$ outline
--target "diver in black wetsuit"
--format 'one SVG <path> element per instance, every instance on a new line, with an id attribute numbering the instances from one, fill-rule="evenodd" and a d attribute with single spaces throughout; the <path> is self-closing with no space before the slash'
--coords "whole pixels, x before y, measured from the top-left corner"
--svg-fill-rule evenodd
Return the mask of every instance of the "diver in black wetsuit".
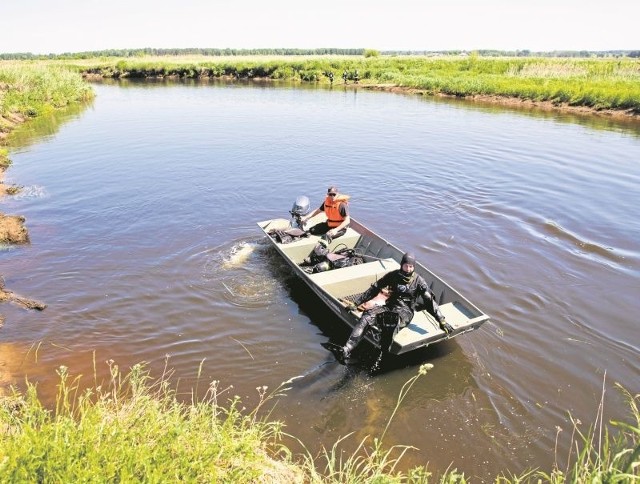
<path id="1" fill-rule="evenodd" d="M 354 348 L 360 343 L 368 327 L 377 321 L 381 327 L 383 333 L 382 335 L 381 348 L 383 352 L 388 351 L 396 333 L 407 325 L 412 320 L 414 313 L 414 308 L 417 298 L 421 296 L 429 313 L 434 316 L 443 331 L 450 334 L 453 330 L 450 324 L 446 322 L 430 289 L 423 277 L 414 272 L 415 256 L 410 253 L 405 253 L 401 261 L 401 268 L 386 274 L 351 304 L 348 309 L 352 310 L 375 297 L 385 288 L 390 288 L 390 294 L 384 305 L 365 310 L 350 336 L 343 349 L 343 356 L 345 360 L 349 358 Z"/>

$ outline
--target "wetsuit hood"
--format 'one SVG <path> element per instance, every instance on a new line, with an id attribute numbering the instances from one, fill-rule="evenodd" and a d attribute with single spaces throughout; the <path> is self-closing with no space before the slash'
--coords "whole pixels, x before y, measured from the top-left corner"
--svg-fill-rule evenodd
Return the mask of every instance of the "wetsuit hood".
<path id="1" fill-rule="evenodd" d="M 412 253 L 408 252 L 403 255 L 401 262 L 401 266 L 400 273 L 406 280 L 409 280 L 415 271 L 415 267 L 413 271 L 409 272 L 405 272 L 402 268 L 406 263 L 410 264 L 413 266 L 415 266 L 415 257 Z"/>

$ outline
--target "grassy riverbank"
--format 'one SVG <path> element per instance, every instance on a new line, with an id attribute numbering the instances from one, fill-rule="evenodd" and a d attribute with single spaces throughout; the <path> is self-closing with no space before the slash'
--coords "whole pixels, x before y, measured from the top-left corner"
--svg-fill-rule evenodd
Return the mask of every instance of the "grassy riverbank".
<path id="1" fill-rule="evenodd" d="M 4 185 L 4 172 L 11 164 L 8 154 L 8 150 L 4 145 L 8 134 L 25 121 L 51 112 L 58 109 L 93 98 L 94 92 L 78 73 L 67 67 L 36 62 L 0 61 L 0 197 L 6 194 L 11 195 L 19 191 L 19 187 Z M 26 242 L 26 237 L 15 237 L 5 226 L 7 222 L 2 216 L 0 222 L 0 242 L 21 243 Z"/>
<path id="2" fill-rule="evenodd" d="M 198 57 L 108 58 L 62 62 L 82 72 L 108 77 L 148 77 L 215 78 L 220 77 L 286 79 L 329 83 L 330 72 L 334 77 L 334 84 L 343 84 L 342 73 L 347 72 L 347 83 L 354 83 L 357 71 L 360 85 L 387 88 L 399 87 L 431 94 L 441 94 L 462 97 L 499 97 L 565 106 L 589 108 L 596 111 L 603 110 L 624 111 L 631 115 L 640 115 L 640 60 L 631 58 L 583 59 L 551 58 L 489 58 L 473 55 L 466 57 L 426 57 L 416 56 L 382 57 L 329 56 L 321 57 L 260 57 L 224 58 Z"/>
<path id="3" fill-rule="evenodd" d="M 0 477 L 6 482 L 159 482 L 168 481 L 207 482 L 292 482 L 334 483 L 393 482 L 429 482 L 432 476 L 426 467 L 417 467 L 405 472 L 397 470 L 404 455 L 412 449 L 399 446 L 384 449 L 385 428 L 376 439 L 363 441 L 354 455 L 345 457 L 338 442 L 318 457 L 309 455 L 295 456 L 282 444 L 283 424 L 268 420 L 270 407 L 279 399 L 286 399 L 286 383 L 270 394 L 265 386 L 258 388 L 259 402 L 252 411 L 244 410 L 239 399 L 231 395 L 232 388 L 222 388 L 216 380 L 208 386 L 201 397 L 195 389 L 187 403 L 179 401 L 166 376 L 154 381 L 142 365 L 137 365 L 125 376 L 110 362 L 110 381 L 85 389 L 80 388 L 80 378 L 72 378 L 65 366 L 58 369 L 59 383 L 55 409 L 46 409 L 38 398 L 36 387 L 30 384 L 24 393 L 0 399 Z M 638 407 L 640 396 L 627 395 L 631 410 L 631 424 L 614 423 L 617 432 L 597 421 L 591 430 L 583 435 L 575 421 L 572 455 L 561 460 L 565 463 L 549 472 L 535 471 L 519 476 L 496 476 L 496 482 L 638 482 L 640 478 L 640 413 Z M 409 380 L 402 389 L 388 426 L 393 424 L 393 417 L 417 380 L 426 377 L 430 365 L 423 365 L 418 374 Z M 467 482 L 464 475 L 451 470 L 444 476 L 437 476 L 440 482 Z"/>
<path id="4" fill-rule="evenodd" d="M 0 63 L 0 141 L 19 124 L 30 118 L 36 117 L 70 105 L 90 99 L 94 96 L 93 89 L 73 70 L 66 67 L 36 62 L 5 61 Z M 6 148 L 0 151 L 0 169 L 8 165 Z"/>
<path id="5" fill-rule="evenodd" d="M 343 73 L 347 73 L 347 84 L 354 85 L 357 75 L 360 86 L 381 89 L 415 91 L 427 94 L 486 99 L 495 102 L 524 102 L 546 104 L 559 109 L 568 107 L 612 114 L 621 114 L 640 119 L 640 58 L 601 58 L 593 59 L 509 57 L 494 58 L 472 55 L 467 57 L 377 56 L 264 56 L 242 57 L 168 56 L 130 58 L 107 57 L 90 59 L 35 61 L 0 61 L 0 140 L 18 124 L 29 118 L 93 97 L 93 89 L 77 74 L 114 78 L 208 78 L 265 79 L 328 83 L 332 73 L 334 85 L 343 84 Z M 8 163 L 5 153 L 0 153 L 0 163 Z"/>

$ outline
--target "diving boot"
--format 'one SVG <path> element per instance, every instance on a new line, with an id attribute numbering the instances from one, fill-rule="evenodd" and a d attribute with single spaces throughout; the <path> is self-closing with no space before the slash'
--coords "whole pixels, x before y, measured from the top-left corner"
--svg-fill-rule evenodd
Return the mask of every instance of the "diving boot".
<path id="1" fill-rule="evenodd" d="M 346 346 L 345 345 L 342 349 L 342 358 L 343 360 L 347 360 L 350 358 L 351 354 L 351 350 Z"/>
<path id="2" fill-rule="evenodd" d="M 352 358 L 351 354 L 355 346 L 350 342 L 352 341 L 349 341 L 343 346 L 342 351 L 342 361 L 344 362 L 348 362 Z"/>

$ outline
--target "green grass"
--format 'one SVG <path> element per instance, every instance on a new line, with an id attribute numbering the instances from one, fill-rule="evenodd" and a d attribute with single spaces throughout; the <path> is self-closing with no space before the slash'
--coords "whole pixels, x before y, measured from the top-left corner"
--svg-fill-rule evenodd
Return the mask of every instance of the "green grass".
<path id="1" fill-rule="evenodd" d="M 566 458 L 566 462 L 560 462 L 557 456 L 555 468 L 550 472 L 536 472 L 535 477 L 554 484 L 575 483 L 625 483 L 640 482 L 640 412 L 638 406 L 640 395 L 633 395 L 621 386 L 616 385 L 625 396 L 629 405 L 633 423 L 617 422 L 612 422 L 610 429 L 603 421 L 603 413 L 604 401 L 600 402 L 596 421 L 585 431 L 581 429 L 581 422 L 571 417 L 573 426 L 570 445 L 571 450 Z M 562 431 L 558 426 L 557 433 Z"/>
<path id="2" fill-rule="evenodd" d="M 29 384 L 24 395 L 17 394 L 5 400 L 0 413 L 0 479 L 4 482 L 155 482 L 251 482 L 267 474 L 288 475 L 292 473 L 287 466 L 268 458 L 267 449 L 276 452 L 282 424 L 261 420 L 258 416 L 260 405 L 251 413 L 242 413 L 238 397 L 233 397 L 225 407 L 218 402 L 229 389 L 220 389 L 216 381 L 210 385 L 204 398 L 187 404 L 180 403 L 165 377 L 154 383 L 143 365 L 135 365 L 125 377 L 115 365 L 111 365 L 111 378 L 108 384 L 80 390 L 79 378 L 72 379 L 64 366 L 58 370 L 59 383 L 55 409 L 45 409 L 38 398 L 36 387 Z"/>
<path id="3" fill-rule="evenodd" d="M 8 157 L 8 150 L 5 148 L 0 147 L 0 172 L 5 169 L 9 167 L 11 164 L 11 162 Z"/>
<path id="4" fill-rule="evenodd" d="M 199 397 L 197 387 L 185 403 L 169 385 L 171 373 L 166 371 L 158 380 L 153 380 L 143 364 L 135 365 L 125 376 L 113 362 L 109 362 L 110 378 L 104 385 L 95 381 L 92 388 L 81 389 L 80 377 L 72 378 L 64 366 L 57 371 L 59 382 L 55 408 L 46 409 L 38 398 L 36 386 L 28 383 L 24 392 L 0 399 L 0 479 L 4 482 L 243 482 L 365 483 L 426 483 L 435 479 L 424 465 L 403 472 L 399 468 L 404 455 L 414 448 L 406 446 L 384 447 L 385 434 L 414 384 L 433 366 L 426 364 L 403 387 L 386 427 L 377 438 L 364 438 L 353 453 L 345 455 L 342 446 L 349 434 L 318 455 L 294 456 L 282 443 L 283 423 L 269 420 L 270 411 L 277 402 L 286 398 L 288 381 L 269 394 L 265 387 L 258 387 L 259 401 L 253 411 L 245 410 L 238 398 L 230 394 L 231 387 L 221 389 L 217 380 L 209 384 L 204 395 Z M 559 461 L 550 472 L 535 470 L 519 475 L 504 474 L 495 478 L 497 483 L 547 482 L 555 484 L 591 482 L 627 483 L 640 481 L 640 414 L 638 407 L 640 396 L 623 391 L 628 399 L 632 417 L 629 423 L 613 422 L 611 428 L 603 424 L 601 410 L 596 424 L 583 433 L 575 419 L 569 455 Z M 454 469 L 437 478 L 440 483 L 466 483 L 468 478 Z"/>
<path id="5" fill-rule="evenodd" d="M 28 117 L 35 117 L 60 108 L 92 98 L 94 94 L 90 86 L 85 82 L 77 72 L 63 66 L 57 66 L 48 64 L 11 61 L 13 62 L 0 62 L 0 118 L 16 113 Z"/>
<path id="6" fill-rule="evenodd" d="M 111 58 L 71 61 L 54 61 L 84 72 L 91 72 L 110 77 L 176 76 L 185 78 L 220 77 L 285 79 L 329 83 L 328 73 L 333 71 L 336 83 L 342 83 L 342 73 L 347 70 L 349 82 L 358 69 L 361 84 L 386 84 L 461 97 L 478 95 L 501 96 L 537 101 L 546 101 L 596 109 L 631 110 L 640 115 L 640 60 L 631 58 L 612 59 L 522 58 L 486 58 L 472 55 L 465 58 L 458 57 L 380 56 L 358 57 L 322 56 L 215 58 L 200 56 L 111 59 Z"/>
<path id="7" fill-rule="evenodd" d="M 382 85 L 416 89 L 431 94 L 442 94 L 461 97 L 476 96 L 497 96 L 591 108 L 595 110 L 614 109 L 640 114 L 640 59 L 629 58 L 581 59 L 553 58 L 489 58 L 473 55 L 466 57 L 379 56 L 373 54 L 368 56 L 274 56 L 232 57 L 179 56 L 121 58 L 101 58 L 77 60 L 25 61 L 0 61 L 0 131 L 9 132 L 15 123 L 10 122 L 11 115 L 18 114 L 25 117 L 34 117 L 93 97 L 93 91 L 80 74 L 96 74 L 108 77 L 129 77 L 140 78 L 164 76 L 184 78 L 267 78 L 277 80 L 329 83 L 329 72 L 333 73 L 336 85 L 342 83 L 342 72 L 347 72 L 348 82 L 352 82 L 357 69 L 361 85 Z"/>
<path id="8" fill-rule="evenodd" d="M 87 84 L 77 72 L 67 67 L 36 62 L 0 61 L 0 144 L 2 144 L 4 137 L 14 129 L 26 119 L 33 118 L 49 113 L 55 110 L 93 98 L 94 94 L 91 86 Z M 6 148 L 0 147 L 0 171 L 11 165 Z"/>

